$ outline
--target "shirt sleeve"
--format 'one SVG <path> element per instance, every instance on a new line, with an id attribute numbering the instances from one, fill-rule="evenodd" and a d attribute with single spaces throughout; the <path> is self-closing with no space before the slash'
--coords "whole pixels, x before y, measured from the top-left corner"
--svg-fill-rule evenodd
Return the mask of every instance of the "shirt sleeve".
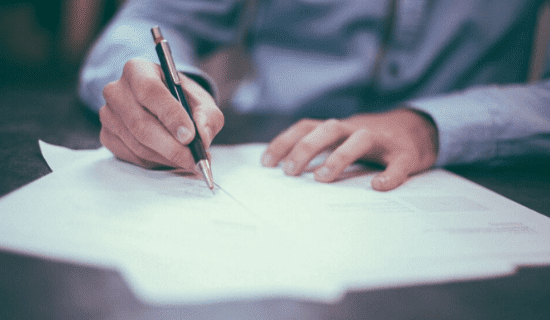
<path id="1" fill-rule="evenodd" d="M 121 77 L 124 64 L 130 59 L 138 58 L 157 63 L 158 60 L 150 30 L 155 24 L 160 27 L 164 37 L 168 40 L 178 70 L 193 78 L 216 98 L 216 89 L 215 85 L 209 76 L 193 65 L 198 57 L 207 53 L 222 44 L 231 42 L 235 39 L 236 26 L 242 7 L 243 1 L 207 1 L 133 0 L 127 2 L 104 30 L 88 54 L 83 64 L 79 78 L 78 93 L 83 102 L 93 110 L 98 111 L 105 103 L 102 93 L 106 84 Z"/>
<path id="2" fill-rule="evenodd" d="M 429 114 L 433 119 L 437 127 L 439 136 L 439 147 L 438 156 L 435 165 L 440 166 L 456 164 L 485 163 L 492 165 L 499 165 L 525 157 L 537 157 L 550 158 L 550 81 L 546 80 L 530 85 L 521 85 L 491 86 L 478 87 L 448 95 L 416 100 L 409 102 L 411 107 Z"/>

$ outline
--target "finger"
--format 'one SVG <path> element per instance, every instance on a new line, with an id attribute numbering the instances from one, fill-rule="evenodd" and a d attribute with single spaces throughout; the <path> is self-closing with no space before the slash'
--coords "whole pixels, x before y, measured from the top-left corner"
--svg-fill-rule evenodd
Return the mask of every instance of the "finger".
<path id="1" fill-rule="evenodd" d="M 405 154 L 403 154 L 389 162 L 385 170 L 377 175 L 371 182 L 373 189 L 380 191 L 388 191 L 393 189 L 403 184 L 410 174 L 412 174 L 411 161 L 410 157 Z"/>
<path id="2" fill-rule="evenodd" d="M 224 124 L 224 118 L 223 114 L 216 104 L 211 95 L 201 86 L 198 83 L 182 74 L 181 77 L 184 91 L 193 114 L 194 121 L 200 136 L 206 148 L 208 148 L 214 138 L 221 130 Z"/>
<path id="3" fill-rule="evenodd" d="M 322 182 L 330 182 L 335 180 L 343 173 L 345 169 L 357 160 L 370 152 L 373 148 L 374 144 L 373 137 L 370 131 L 366 129 L 360 129 L 355 132 L 328 156 L 321 166 L 314 172 L 315 179 Z"/>
<path id="4" fill-rule="evenodd" d="M 127 129 L 117 114 L 113 112 L 109 105 L 106 105 L 102 108 L 101 108 L 99 113 L 102 124 L 102 130 L 107 130 L 114 136 L 121 140 L 128 149 L 137 157 L 151 164 L 166 166 L 177 167 L 177 165 L 168 160 L 149 148 L 140 143 Z M 148 169 L 153 166 L 148 165 Z M 106 136 L 107 138 L 112 136 Z M 117 154 L 113 150 L 113 153 Z M 140 164 L 136 162 L 136 164 Z"/>
<path id="5" fill-rule="evenodd" d="M 303 119 L 286 130 L 279 135 L 270 143 L 262 156 L 261 163 L 267 167 L 276 167 L 282 159 L 287 156 L 296 144 L 299 141 L 316 127 L 321 122 L 317 120 L 307 119 Z"/>
<path id="6" fill-rule="evenodd" d="M 324 151 L 341 142 L 349 136 L 349 130 L 339 121 L 335 119 L 329 119 L 319 124 L 307 135 L 297 142 L 291 151 L 283 160 L 284 165 L 283 168 L 284 172 L 289 175 L 297 175 L 303 172 L 311 160 Z"/>
<path id="7" fill-rule="evenodd" d="M 118 159 L 138 165 L 145 168 L 150 169 L 154 168 L 158 166 L 158 164 L 142 159 L 134 154 L 123 142 L 123 141 L 114 134 L 107 129 L 102 128 L 100 135 L 100 139 L 101 143 L 115 155 Z"/>
<path id="8" fill-rule="evenodd" d="M 174 167 L 187 168 L 194 163 L 189 149 L 176 140 L 152 113 L 143 108 L 137 100 L 132 99 L 128 99 L 127 95 L 120 94 L 118 91 L 125 91 L 124 89 L 120 90 L 110 90 L 108 85 L 103 92 L 107 101 L 111 101 L 109 108 L 118 115 L 127 131 L 142 145 L 156 152 L 169 161 L 174 164 Z M 130 90 L 126 81 L 122 77 L 120 86 Z"/>
<path id="9" fill-rule="evenodd" d="M 162 70 L 158 65 L 134 59 L 127 62 L 124 67 L 122 79 L 126 81 L 137 102 L 152 113 L 176 140 L 185 145 L 189 144 L 195 136 L 195 129 L 192 121 L 180 102 L 173 96 L 162 80 Z"/>

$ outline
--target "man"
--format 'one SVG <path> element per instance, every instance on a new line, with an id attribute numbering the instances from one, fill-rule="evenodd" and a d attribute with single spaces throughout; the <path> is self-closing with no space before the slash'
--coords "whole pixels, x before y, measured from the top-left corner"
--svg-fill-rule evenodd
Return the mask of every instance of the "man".
<path id="1" fill-rule="evenodd" d="M 134 0 L 126 4 L 98 40 L 84 64 L 79 91 L 83 100 L 100 114 L 102 125 L 101 142 L 118 157 L 145 167 L 170 166 L 193 170 L 194 164 L 186 145 L 192 140 L 194 130 L 190 119 L 165 86 L 149 33 L 151 26 L 159 25 L 171 45 L 177 67 L 184 75 L 184 86 L 192 108 L 198 131 L 207 147 L 223 125 L 223 116 L 215 101 L 215 85 L 207 75 L 196 67 L 196 60 L 238 39 L 246 21 L 247 46 L 256 68 L 256 76 L 237 93 L 234 107 L 241 112 L 321 118 L 326 120 L 304 119 L 283 132 L 270 143 L 261 161 L 270 168 L 280 164 L 287 175 L 299 175 L 313 157 L 326 150 L 331 150 L 330 156 L 314 172 L 317 181 L 328 182 L 335 180 L 348 165 L 358 160 L 378 162 L 386 168 L 371 181 L 375 190 L 390 190 L 402 184 L 410 175 L 434 166 L 471 163 L 498 164 L 534 155 L 550 158 L 550 82 L 543 81 L 530 85 L 516 85 L 525 80 L 540 0 L 472 1 L 435 0 L 337 0 L 196 1 Z M 253 12 L 249 18 L 242 12 Z"/>

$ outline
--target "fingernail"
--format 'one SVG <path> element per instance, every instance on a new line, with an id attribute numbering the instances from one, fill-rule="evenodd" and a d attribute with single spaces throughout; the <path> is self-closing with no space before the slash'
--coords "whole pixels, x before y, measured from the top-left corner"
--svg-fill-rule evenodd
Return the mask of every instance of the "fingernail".
<path id="1" fill-rule="evenodd" d="M 293 174 L 296 166 L 295 165 L 293 161 L 285 161 L 285 163 L 283 165 L 283 169 L 286 174 Z"/>
<path id="2" fill-rule="evenodd" d="M 324 166 L 323 167 L 316 171 L 315 174 L 317 178 L 321 180 L 325 180 L 330 174 L 330 169 Z"/>
<path id="3" fill-rule="evenodd" d="M 273 160 L 272 156 L 268 153 L 264 153 L 261 159 L 261 162 L 263 166 L 270 167 L 272 166 L 272 162 Z"/>
<path id="4" fill-rule="evenodd" d="M 375 177 L 372 182 L 373 187 L 377 189 L 381 188 L 384 186 L 388 179 L 386 176 L 377 176 L 379 177 Z"/>
<path id="5" fill-rule="evenodd" d="M 184 144 L 189 142 L 190 139 L 192 134 L 190 130 L 183 126 L 179 126 L 177 130 L 177 135 L 176 137 L 178 141 Z"/>

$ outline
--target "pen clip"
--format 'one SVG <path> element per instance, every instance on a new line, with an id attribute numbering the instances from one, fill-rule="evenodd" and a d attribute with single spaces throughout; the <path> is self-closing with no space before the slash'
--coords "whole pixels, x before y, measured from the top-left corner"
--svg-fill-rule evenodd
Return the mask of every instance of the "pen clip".
<path id="1" fill-rule="evenodd" d="M 159 27 L 156 26 L 151 29 L 151 31 L 154 39 L 157 46 L 160 46 L 160 50 L 163 52 L 163 56 L 166 62 L 166 66 L 168 70 L 167 70 L 170 76 L 174 83 L 174 84 L 181 85 L 180 78 L 174 62 L 169 44 L 163 37 Z"/>
<path id="2" fill-rule="evenodd" d="M 174 82 L 174 84 L 180 85 L 181 84 L 180 80 L 179 75 L 174 62 L 172 56 L 169 44 L 166 40 L 161 40 L 160 44 L 166 54 L 165 55 L 166 60 L 169 73 L 171 77 Z"/>

